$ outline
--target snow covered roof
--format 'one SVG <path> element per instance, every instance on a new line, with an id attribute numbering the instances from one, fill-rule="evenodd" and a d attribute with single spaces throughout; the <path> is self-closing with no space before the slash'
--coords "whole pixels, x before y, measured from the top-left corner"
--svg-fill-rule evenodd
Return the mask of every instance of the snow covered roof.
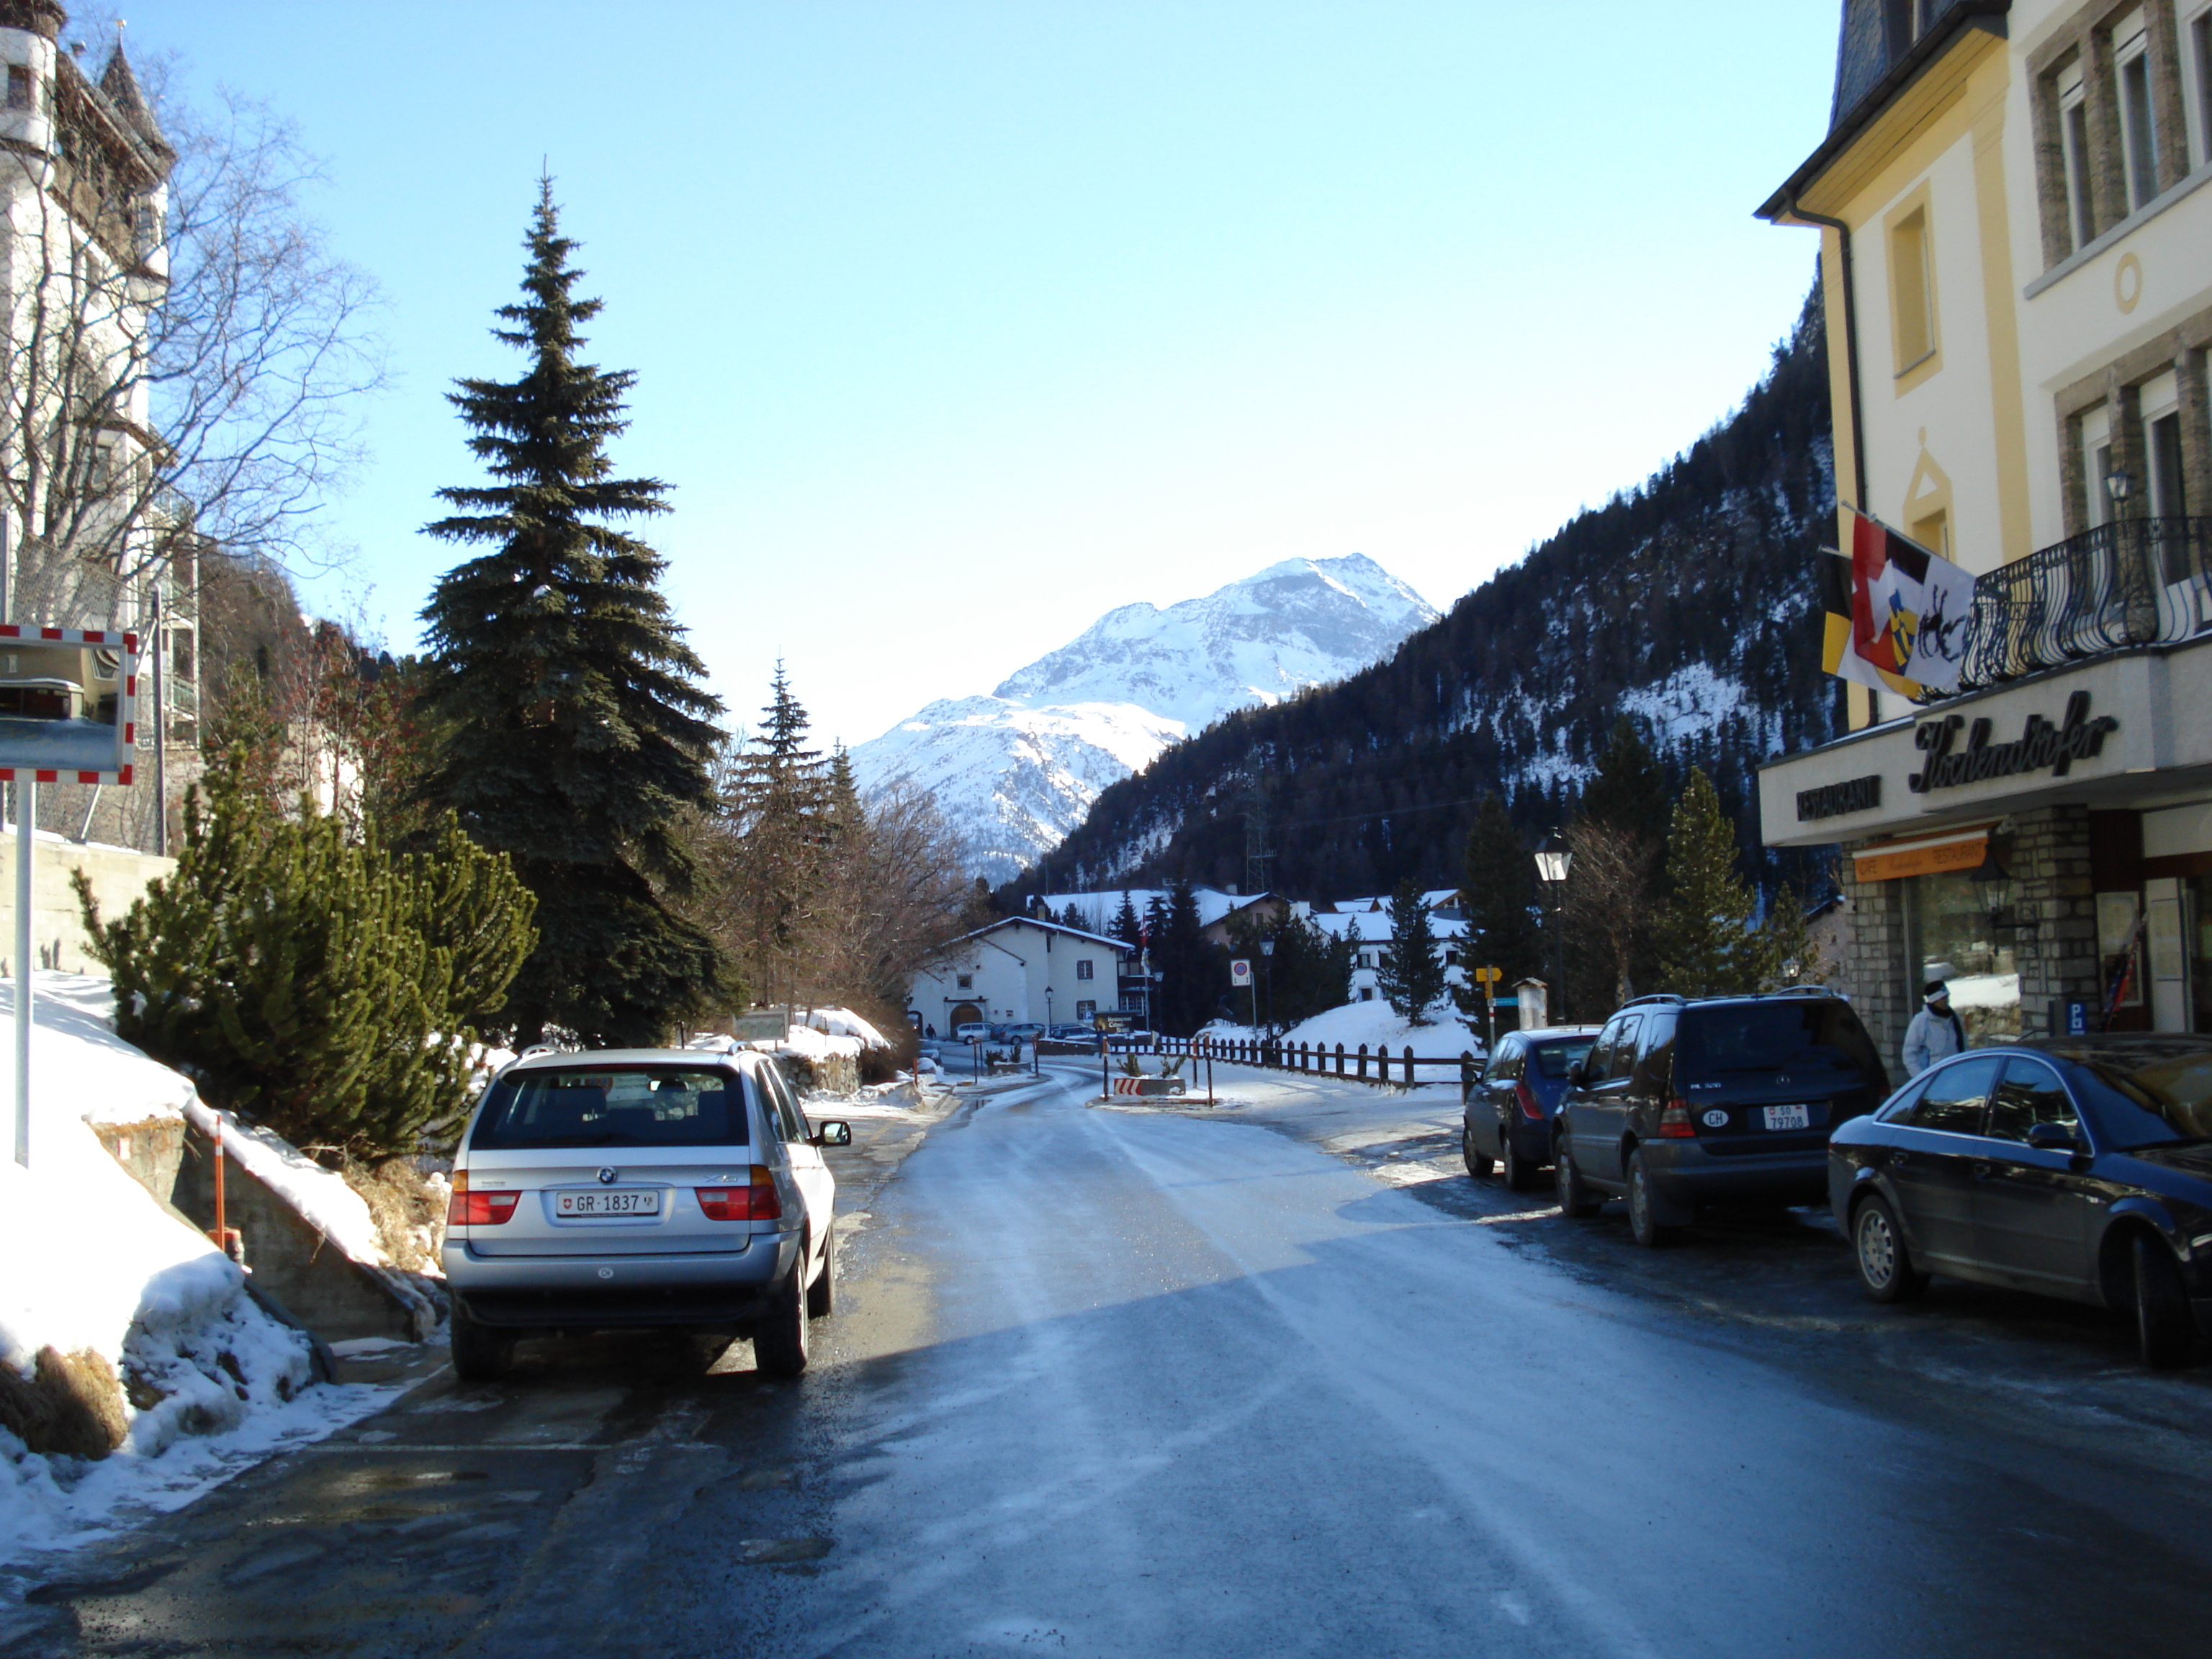
<path id="1" fill-rule="evenodd" d="M 1070 892 L 1043 895 L 1043 903 L 1056 912 L 1064 913 L 1072 903 L 1097 928 L 1108 927 L 1119 910 L 1124 891 L 1140 917 L 1155 897 L 1164 903 L 1171 901 L 1171 890 L 1155 888 L 1130 888 L 1093 892 Z M 1246 895 L 1201 886 L 1193 888 L 1201 927 L 1212 927 L 1236 912 L 1264 900 L 1280 896 L 1271 892 Z"/>
<path id="2" fill-rule="evenodd" d="M 1069 927 L 1056 921 L 1048 921 L 1031 917 L 1021 916 L 1002 919 L 957 938 L 949 943 L 954 944 L 981 938 L 992 933 L 1012 927 L 1028 927 L 1105 945 L 1125 953 L 1130 949 L 1121 941 L 1105 935 Z"/>

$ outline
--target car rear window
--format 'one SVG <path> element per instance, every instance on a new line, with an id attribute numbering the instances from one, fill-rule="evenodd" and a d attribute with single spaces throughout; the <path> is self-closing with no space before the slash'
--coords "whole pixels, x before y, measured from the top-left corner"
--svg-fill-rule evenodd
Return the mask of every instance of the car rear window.
<path id="1" fill-rule="evenodd" d="M 719 1069 L 677 1066 L 537 1069 L 510 1074 L 492 1084 L 470 1143 L 476 1149 L 522 1149 L 581 1146 L 671 1147 L 744 1145 L 748 1139 L 740 1079 Z"/>
<path id="2" fill-rule="evenodd" d="M 1779 999 L 1686 1010 L 1680 1022 L 1676 1066 L 1679 1077 L 1708 1081 L 1789 1069 L 1867 1079 L 1886 1089 L 1887 1073 L 1852 1010 L 1837 1000 Z"/>
<path id="3" fill-rule="evenodd" d="M 1532 1048 L 1528 1054 L 1539 1075 L 1547 1079 L 1560 1080 L 1565 1079 L 1572 1066 L 1587 1056 L 1590 1051 L 1594 1039 L 1587 1038 L 1576 1042 L 1542 1045 Z"/>

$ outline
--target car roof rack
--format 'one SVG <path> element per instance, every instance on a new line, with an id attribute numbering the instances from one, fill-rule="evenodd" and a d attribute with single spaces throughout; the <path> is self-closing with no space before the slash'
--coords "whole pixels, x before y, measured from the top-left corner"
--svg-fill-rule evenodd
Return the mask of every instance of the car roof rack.
<path id="1" fill-rule="evenodd" d="M 1836 998 L 1839 994 L 1827 986 L 1815 984 L 1800 984 L 1785 988 L 1780 990 L 1765 994 L 1774 997 L 1809 996 Z"/>
<path id="2" fill-rule="evenodd" d="M 1649 1004 L 1662 1003 L 1680 1005 L 1686 1003 L 1689 1000 L 1677 994 L 1650 994 L 1632 999 L 1621 1006 L 1625 1008 L 1639 1006 Z"/>

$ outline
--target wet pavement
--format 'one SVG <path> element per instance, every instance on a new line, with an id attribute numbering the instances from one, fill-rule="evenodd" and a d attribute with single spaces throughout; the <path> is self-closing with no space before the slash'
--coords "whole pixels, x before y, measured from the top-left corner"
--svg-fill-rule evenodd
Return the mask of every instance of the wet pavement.
<path id="1" fill-rule="evenodd" d="M 1451 1097 L 1222 1074 L 1235 1106 L 1160 1110 L 1092 1108 L 1095 1073 L 1048 1063 L 1046 1081 L 1001 1088 L 936 1121 L 867 1120 L 841 1169 L 841 1311 L 817 1329 L 816 1368 L 796 1384 L 763 1381 L 744 1342 L 718 1356 L 677 1340 L 529 1344 L 508 1381 L 465 1388 L 439 1367 L 389 1412 L 256 1469 L 119 1547 L 60 1562 L 0 1618 L 0 1655 L 1003 1654 L 2033 1654 L 2195 1646 L 2212 1605 L 2206 1423 L 2212 1368 L 2146 1376 L 2110 1315 L 1945 1284 L 1910 1310 L 1866 1304 L 1832 1224 L 1804 1210 L 1713 1217 L 1672 1250 L 1638 1251 L 1614 1206 L 1589 1224 L 1459 1172 Z"/>

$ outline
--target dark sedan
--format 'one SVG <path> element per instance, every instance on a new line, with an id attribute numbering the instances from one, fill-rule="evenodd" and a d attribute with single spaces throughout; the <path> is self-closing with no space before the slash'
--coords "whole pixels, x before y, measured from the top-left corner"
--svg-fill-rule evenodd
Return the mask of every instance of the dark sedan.
<path id="1" fill-rule="evenodd" d="M 1931 1273 L 2105 1305 L 2132 1317 L 2146 1364 L 2171 1367 L 2189 1358 L 2200 1330 L 2212 1330 L 2212 1037 L 2160 1035 L 2038 1039 L 1962 1054 L 1917 1077 L 1875 1114 L 1838 1127 L 1830 1146 L 1830 1197 L 1869 1295 L 1885 1303 L 1918 1295 Z"/>
<path id="2" fill-rule="evenodd" d="M 1569 1071 L 1587 1054 L 1601 1028 L 1595 1025 L 1544 1028 L 1510 1032 L 1500 1038 L 1481 1075 L 1465 1092 L 1462 1151 L 1471 1177 L 1487 1177 L 1494 1165 L 1502 1164 L 1505 1184 L 1516 1192 L 1533 1189 L 1551 1157 L 1553 1116 L 1567 1086 Z"/>

